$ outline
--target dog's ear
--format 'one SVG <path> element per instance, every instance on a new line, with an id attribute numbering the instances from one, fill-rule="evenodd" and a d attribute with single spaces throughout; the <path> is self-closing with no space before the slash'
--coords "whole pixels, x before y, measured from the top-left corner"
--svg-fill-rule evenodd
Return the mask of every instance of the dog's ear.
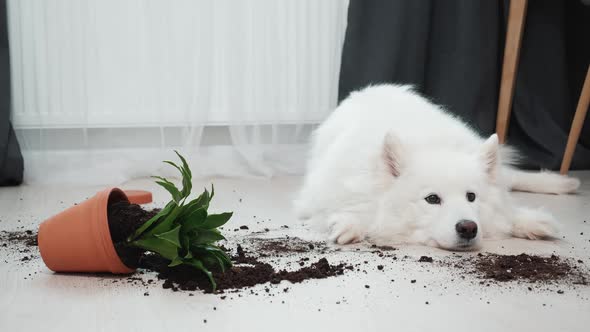
<path id="1" fill-rule="evenodd" d="M 401 168 L 400 159 L 400 155 L 402 151 L 402 147 L 401 142 L 398 137 L 391 133 L 387 133 L 384 138 L 382 153 L 382 158 L 390 174 L 391 174 L 395 177 L 399 177 Z"/>
<path id="2" fill-rule="evenodd" d="M 481 157 L 483 160 L 486 171 L 492 180 L 494 180 L 496 176 L 497 170 L 499 166 L 499 143 L 497 134 L 492 134 L 483 144 L 481 150 Z"/>

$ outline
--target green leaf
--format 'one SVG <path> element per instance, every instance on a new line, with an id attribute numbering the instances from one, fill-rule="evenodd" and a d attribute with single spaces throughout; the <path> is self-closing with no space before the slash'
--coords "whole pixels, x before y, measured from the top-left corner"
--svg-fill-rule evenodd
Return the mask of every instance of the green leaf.
<path id="1" fill-rule="evenodd" d="M 233 213 L 231 212 L 227 212 L 225 213 L 209 215 L 206 220 L 201 226 L 201 227 L 207 229 L 211 229 L 219 227 L 223 225 L 232 217 Z"/>
<path id="2" fill-rule="evenodd" d="M 163 209 L 153 217 L 144 223 L 141 227 L 137 229 L 133 235 L 129 237 L 127 241 L 130 242 L 136 239 L 146 231 L 151 225 L 162 217 L 166 215 L 173 209 L 176 204 L 175 202 L 169 202 L 164 209 Z"/>
<path id="3" fill-rule="evenodd" d="M 181 169 L 178 165 L 171 161 L 165 160 L 167 161 L 162 161 L 165 163 L 170 165 L 174 167 L 182 174 L 182 170 Z"/>
<path id="4" fill-rule="evenodd" d="M 181 248 L 179 237 L 180 231 L 181 226 L 179 224 L 178 226 L 171 230 L 167 232 L 156 234 L 154 236 L 163 240 L 165 240 L 176 246 L 177 248 Z"/>
<path id="5" fill-rule="evenodd" d="M 180 171 L 182 175 L 183 181 L 182 179 L 183 184 L 182 197 L 185 198 L 189 196 L 192 189 L 192 173 L 188 164 L 183 156 L 178 153 L 178 151 L 174 151 L 181 160 L 182 164 L 181 168 L 180 166 Z"/>
<path id="6" fill-rule="evenodd" d="M 190 195 L 192 188 L 192 182 L 191 178 L 184 173 L 183 172 L 183 177 L 182 181 L 183 185 L 182 194 L 183 199 L 185 199 Z"/>
<path id="7" fill-rule="evenodd" d="M 210 196 L 208 191 L 206 190 L 208 189 L 204 189 L 203 193 L 200 195 L 195 199 L 189 203 L 197 207 L 202 207 L 206 209 L 208 208 L 210 200 Z"/>
<path id="8" fill-rule="evenodd" d="M 216 241 L 225 240 L 225 237 L 215 230 L 203 229 L 199 230 L 196 236 L 191 238 L 190 242 L 196 244 L 210 244 L 216 242 Z"/>
<path id="9" fill-rule="evenodd" d="M 183 200 L 187 198 L 190 194 L 192 189 L 192 174 L 190 168 L 187 163 L 185 159 L 176 151 L 175 152 L 182 162 L 182 166 L 179 166 L 175 163 L 171 161 L 164 161 L 164 163 L 168 164 L 176 168 L 180 173 L 182 177 L 182 186 L 183 184 L 182 190 L 178 190 L 178 197 L 177 201 Z"/>
<path id="10" fill-rule="evenodd" d="M 187 233 L 183 233 L 181 227 L 181 231 L 180 238 L 181 248 L 184 250 L 188 250 L 190 247 L 190 235 Z"/>
<path id="11" fill-rule="evenodd" d="M 199 226 L 206 221 L 207 217 L 207 210 L 202 207 L 195 209 L 186 216 L 181 221 L 182 224 L 188 227 L 192 227 Z"/>
<path id="12" fill-rule="evenodd" d="M 157 178 L 161 181 L 156 181 L 156 183 L 164 188 L 170 193 L 172 197 L 175 202 L 179 203 L 182 198 L 182 196 L 178 188 L 171 182 L 164 178 L 157 176 L 153 176 L 153 178 Z"/>
<path id="13" fill-rule="evenodd" d="M 227 267 L 231 267 L 231 260 L 227 256 L 225 253 L 213 252 L 212 253 L 216 258 L 218 262 L 220 269 L 221 267 L 222 272 L 226 272 L 225 271 Z"/>
<path id="14" fill-rule="evenodd" d="M 149 251 L 154 252 L 165 258 L 166 258 L 172 261 L 178 256 L 178 248 L 168 241 L 154 237 L 149 237 L 132 241 L 131 245 L 142 248 Z"/>
<path id="15" fill-rule="evenodd" d="M 152 235 L 167 232 L 173 229 L 174 223 L 178 215 L 181 211 L 182 209 L 178 205 L 174 205 L 174 206 L 167 216 L 166 215 L 162 222 L 158 223 L 154 228 L 147 232 L 148 234 Z"/>
<path id="16" fill-rule="evenodd" d="M 199 253 L 203 255 L 208 255 L 212 253 L 220 253 L 218 254 L 226 255 L 226 253 L 218 247 L 214 245 L 204 244 L 191 244 L 191 252 L 195 253 Z"/>
<path id="17" fill-rule="evenodd" d="M 207 263 L 211 266 L 216 265 L 220 266 L 223 271 L 228 267 L 232 266 L 231 260 L 224 251 L 219 248 L 215 246 L 209 245 L 191 245 L 191 251 L 193 256 L 198 257 L 205 259 Z"/>
<path id="18" fill-rule="evenodd" d="M 205 245 L 196 245 L 191 247 L 194 252 L 202 253 L 200 254 L 205 257 L 214 256 L 217 260 L 217 262 L 224 271 L 226 267 L 231 267 L 232 265 L 231 261 L 226 252 L 215 246 Z"/>
<path id="19" fill-rule="evenodd" d="M 209 279 L 209 280 L 212 285 L 213 291 L 215 291 L 217 286 L 214 280 L 212 273 L 203 265 L 202 261 L 198 260 L 199 259 L 191 258 L 193 259 L 185 260 L 185 264 L 191 265 L 192 266 L 200 270 L 206 274 Z"/>
<path id="20" fill-rule="evenodd" d="M 205 209 L 199 208 L 182 220 L 180 221 L 182 225 L 181 230 L 181 236 L 184 237 L 189 236 L 190 232 L 197 230 L 201 228 L 201 224 L 205 221 L 207 217 L 207 213 Z M 184 246 L 185 248 L 188 246 Z"/>
<path id="21" fill-rule="evenodd" d="M 179 256 L 178 256 L 174 258 L 168 266 L 168 267 L 172 267 L 180 265 L 184 263 L 183 259 Z"/>
<path id="22" fill-rule="evenodd" d="M 209 193 L 207 192 L 203 192 L 200 196 L 194 199 L 188 203 L 182 206 L 183 210 L 179 216 L 179 218 L 185 220 L 188 215 L 192 213 L 196 210 L 201 208 L 206 211 L 208 208 L 208 197 Z"/>
<path id="23" fill-rule="evenodd" d="M 179 152 L 175 150 L 174 152 L 175 152 L 180 159 L 183 165 L 182 166 L 185 170 L 187 173 L 189 178 L 192 178 L 192 173 L 188 164 L 185 159 Z"/>

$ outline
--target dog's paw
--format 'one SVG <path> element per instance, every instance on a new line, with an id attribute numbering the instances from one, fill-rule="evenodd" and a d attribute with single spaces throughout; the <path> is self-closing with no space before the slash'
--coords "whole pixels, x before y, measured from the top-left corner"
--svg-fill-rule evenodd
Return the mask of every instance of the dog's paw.
<path id="1" fill-rule="evenodd" d="M 557 194 L 565 194 L 574 193 L 579 188 L 581 183 L 578 178 L 570 177 L 568 176 L 550 172 L 543 172 L 545 179 L 545 183 L 549 189 L 550 193 Z"/>
<path id="2" fill-rule="evenodd" d="M 559 224 L 552 215 L 542 210 L 536 209 L 522 208 L 518 210 L 513 226 L 512 231 L 513 236 L 532 240 L 543 239 L 556 238 L 559 233 Z"/>
<path id="3" fill-rule="evenodd" d="M 363 241 L 366 236 L 366 231 L 365 227 L 351 221 L 347 220 L 346 221 L 347 217 L 338 217 L 334 216 L 330 218 L 331 230 L 329 237 L 329 241 L 340 245 L 351 244 Z"/>
<path id="4" fill-rule="evenodd" d="M 576 192 L 578 188 L 579 188 L 581 183 L 579 179 L 577 178 L 570 177 L 566 176 L 563 176 L 557 188 L 556 192 L 559 194 L 565 194 L 572 193 Z"/>
<path id="5" fill-rule="evenodd" d="M 351 244 L 355 243 L 360 242 L 365 238 L 364 232 L 357 226 L 353 225 L 343 225 L 345 226 L 333 228 L 328 241 L 342 245 Z"/>

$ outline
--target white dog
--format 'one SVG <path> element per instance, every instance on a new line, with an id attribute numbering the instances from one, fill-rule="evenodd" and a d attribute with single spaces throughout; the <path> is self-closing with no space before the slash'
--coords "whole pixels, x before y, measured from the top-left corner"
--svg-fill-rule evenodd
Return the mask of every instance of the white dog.
<path id="1" fill-rule="evenodd" d="M 496 134 L 484 140 L 464 123 L 419 95 L 408 86 L 378 85 L 355 92 L 342 102 L 313 135 L 311 155 L 304 184 L 295 205 L 298 216 L 328 233 L 330 240 L 342 245 L 366 240 L 379 245 L 409 243 L 429 245 L 449 249 L 473 249 L 478 247 L 481 238 L 508 236 L 532 239 L 555 237 L 558 233 L 557 223 L 552 215 L 542 210 L 513 206 L 509 191 L 514 190 L 558 194 L 574 192 L 579 186 L 580 180 L 546 172 L 529 173 L 512 168 L 515 153 L 507 147 L 499 144 Z"/>

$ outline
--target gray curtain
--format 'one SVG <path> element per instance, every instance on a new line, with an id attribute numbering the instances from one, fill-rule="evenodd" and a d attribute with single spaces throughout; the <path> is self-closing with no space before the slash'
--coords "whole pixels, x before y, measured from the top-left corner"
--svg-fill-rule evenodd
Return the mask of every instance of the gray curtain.
<path id="1" fill-rule="evenodd" d="M 424 95 L 443 105 L 479 130 L 485 136 L 494 132 L 508 6 L 510 2 L 459 0 L 350 0 L 348 23 L 343 51 L 338 98 L 343 99 L 352 91 L 372 83 L 387 82 L 415 84 Z M 578 0 L 557 1 L 549 0 L 529 0 L 508 138 L 508 142 L 518 148 L 526 158 L 524 167 L 558 169 L 560 164 L 576 105 L 590 58 L 590 46 L 588 33 L 590 29 L 590 8 Z M 587 118 L 572 164 L 572 169 L 590 169 L 590 122 Z"/>
<path id="2" fill-rule="evenodd" d="M 8 40 L 7 21 L 6 0 L 0 0 L 0 186 L 15 185 L 22 183 L 23 175 L 23 160 L 13 127 L 10 122 L 11 96 L 10 73 L 9 45 Z"/>

